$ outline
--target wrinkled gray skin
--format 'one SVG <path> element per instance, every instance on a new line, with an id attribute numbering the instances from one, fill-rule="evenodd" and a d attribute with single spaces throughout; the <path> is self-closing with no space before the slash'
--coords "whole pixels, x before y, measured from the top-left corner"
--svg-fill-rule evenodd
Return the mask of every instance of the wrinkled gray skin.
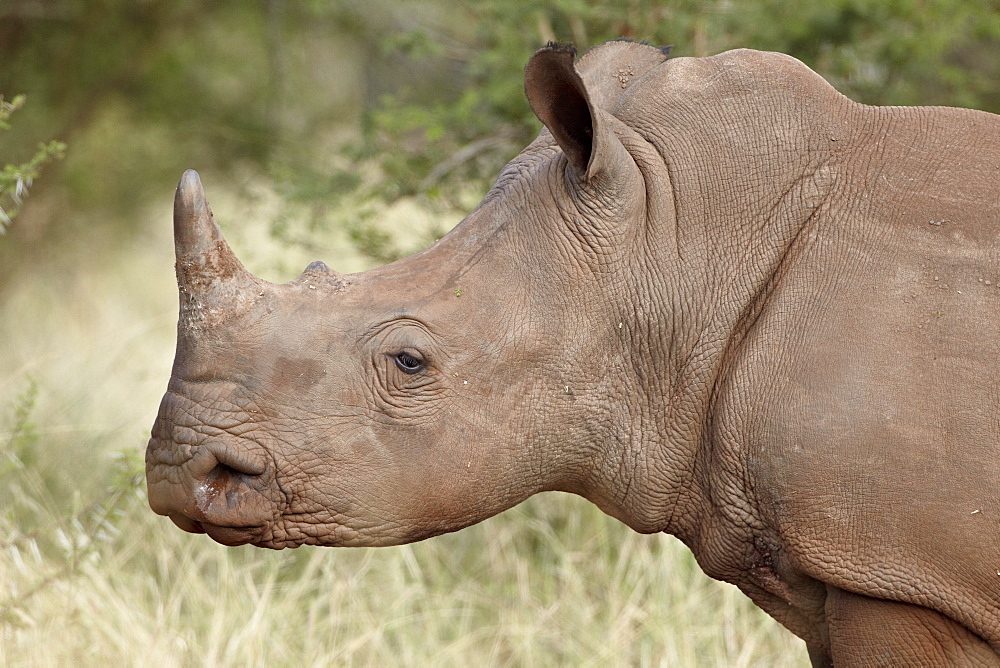
<path id="1" fill-rule="evenodd" d="M 653 47 L 618 41 L 594 49 L 575 64 L 571 49 L 552 47 L 537 52 L 526 67 L 526 95 L 547 129 L 505 168 L 482 204 L 454 231 L 424 252 L 373 271 L 343 276 L 316 262 L 295 282 L 274 286 L 247 273 L 221 238 L 195 173 L 186 173 L 176 193 L 175 226 L 181 305 L 176 361 L 146 455 L 150 505 L 182 527 L 229 545 L 395 545 L 461 529 L 549 489 L 578 493 L 639 532 L 671 532 L 687 543 L 708 575 L 733 583 L 807 643 L 815 665 L 1000 664 L 1000 385 L 995 368 L 1000 351 L 1000 116 L 945 108 L 875 108 L 850 102 L 793 57 L 742 50 L 702 59 L 670 59 Z"/>

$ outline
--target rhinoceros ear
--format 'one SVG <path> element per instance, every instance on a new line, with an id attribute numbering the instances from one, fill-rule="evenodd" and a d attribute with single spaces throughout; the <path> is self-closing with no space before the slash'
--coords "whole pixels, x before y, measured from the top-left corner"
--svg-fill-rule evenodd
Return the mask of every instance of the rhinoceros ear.
<path id="1" fill-rule="evenodd" d="M 530 105 L 535 114 L 551 133 L 578 175 L 588 180 L 597 169 L 598 160 L 594 157 L 600 155 L 604 138 L 600 125 L 600 119 L 591 102 L 585 85 L 574 65 L 576 53 L 575 48 L 551 43 L 532 56 L 525 69 L 525 92 Z"/>

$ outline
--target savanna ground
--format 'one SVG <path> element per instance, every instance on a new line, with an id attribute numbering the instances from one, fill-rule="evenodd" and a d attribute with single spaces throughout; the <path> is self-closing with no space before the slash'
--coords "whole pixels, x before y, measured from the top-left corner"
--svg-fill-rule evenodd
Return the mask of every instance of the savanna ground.
<path id="1" fill-rule="evenodd" d="M 176 315 L 168 191 L 149 216 L 154 225 L 124 252 L 76 257 L 72 266 L 43 266 L 22 274 L 0 308 L 0 400 L 3 410 L 0 453 L 0 665 L 238 665 L 758 666 L 804 665 L 804 647 L 732 587 L 703 577 L 686 548 L 668 536 L 639 536 L 576 496 L 545 494 L 478 526 L 411 546 L 375 549 L 302 548 L 275 552 L 248 547 L 226 548 L 203 536 L 185 534 L 147 508 L 141 470 L 142 451 L 169 373 Z M 252 213 L 216 193 L 214 208 L 235 247 L 253 269 L 273 280 L 289 280 L 265 257 L 266 237 L 248 223 L 234 224 Z M 357 268 L 363 262 L 338 253 L 337 267 Z"/>

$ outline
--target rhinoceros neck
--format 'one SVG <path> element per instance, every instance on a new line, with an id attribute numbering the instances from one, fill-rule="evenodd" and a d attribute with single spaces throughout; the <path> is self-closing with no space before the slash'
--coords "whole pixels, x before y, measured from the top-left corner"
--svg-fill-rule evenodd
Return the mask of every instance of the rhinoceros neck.
<path id="1" fill-rule="evenodd" d="M 826 113 L 810 115 L 801 102 L 761 99 L 748 114 L 745 99 L 713 102 L 712 125 L 704 123 L 704 107 L 673 105 L 671 118 L 643 132 L 661 156 L 671 186 L 673 220 L 652 221 L 652 234 L 640 260 L 644 269 L 622 295 L 638 326 L 633 345 L 644 351 L 641 388 L 647 417 L 607 459 L 633 463 L 627 495 L 620 495 L 611 512 L 640 531 L 669 531 L 691 544 L 717 521 L 718 495 L 725 495 L 730 508 L 738 495 L 740 512 L 752 513 L 752 490 L 745 489 L 736 467 L 719 469 L 718 451 L 730 448 L 717 422 L 716 400 L 738 354 L 789 265 L 798 261 L 796 250 L 829 204 L 851 144 L 847 129 L 857 109 L 822 82 L 816 85 L 817 100 L 807 100 L 806 106 L 828 106 Z M 603 494 L 613 495 L 609 484 Z"/>

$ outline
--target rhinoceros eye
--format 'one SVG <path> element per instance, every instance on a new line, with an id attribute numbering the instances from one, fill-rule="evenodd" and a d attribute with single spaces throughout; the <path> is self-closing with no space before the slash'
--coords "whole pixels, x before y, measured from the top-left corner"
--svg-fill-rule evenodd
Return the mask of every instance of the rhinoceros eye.
<path id="1" fill-rule="evenodd" d="M 411 354 L 406 352 L 399 352 L 394 355 L 393 359 L 398 368 L 405 373 L 410 374 L 414 374 L 422 370 L 424 365 L 423 361 Z"/>

